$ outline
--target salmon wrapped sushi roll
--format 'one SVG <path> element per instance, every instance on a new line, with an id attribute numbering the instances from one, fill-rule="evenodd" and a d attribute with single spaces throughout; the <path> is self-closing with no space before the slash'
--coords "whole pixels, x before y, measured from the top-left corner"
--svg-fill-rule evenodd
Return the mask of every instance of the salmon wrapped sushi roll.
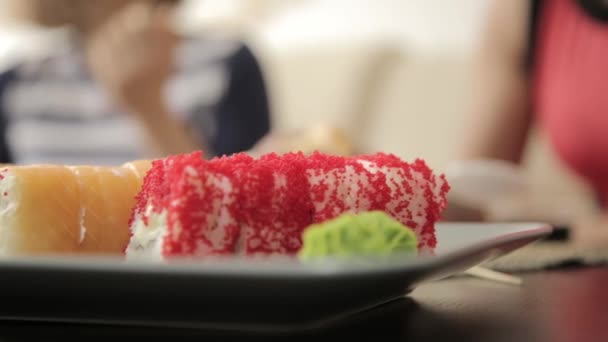
<path id="1" fill-rule="evenodd" d="M 60 166 L 55 165 L 9 166 L 0 170 L 0 255 L 8 256 L 19 255 L 55 254 L 100 254 L 121 255 L 129 238 L 128 222 L 142 181 L 141 174 L 145 172 L 145 162 L 138 162 L 140 174 L 127 167 Z"/>

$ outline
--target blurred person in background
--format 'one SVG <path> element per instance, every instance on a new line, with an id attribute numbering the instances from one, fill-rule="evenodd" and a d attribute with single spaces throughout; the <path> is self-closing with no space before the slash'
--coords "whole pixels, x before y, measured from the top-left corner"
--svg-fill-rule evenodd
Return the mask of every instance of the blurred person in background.
<path id="1" fill-rule="evenodd" d="M 601 214 L 579 225 L 608 228 L 608 221 L 605 213 L 608 207 L 608 0 L 493 0 L 485 29 L 478 61 L 477 88 L 474 105 L 460 160 L 499 160 L 517 164 L 521 162 L 531 126 L 535 122 L 548 135 L 551 146 L 564 164 L 588 183 L 596 193 Z M 459 215 L 452 208 L 447 217 Z"/>
<path id="2" fill-rule="evenodd" d="M 29 59 L 0 74 L 0 126 L 2 137 L 0 144 L 0 163 L 118 164 L 135 159 L 157 157 L 201 149 L 208 157 L 248 150 L 270 131 L 270 113 L 263 75 L 255 57 L 246 45 L 240 42 L 179 36 L 173 30 L 174 11 L 181 1 L 124 0 L 82 1 L 78 0 L 17 0 L 13 5 L 14 15 L 46 28 L 67 27 L 66 36 L 45 55 Z"/>

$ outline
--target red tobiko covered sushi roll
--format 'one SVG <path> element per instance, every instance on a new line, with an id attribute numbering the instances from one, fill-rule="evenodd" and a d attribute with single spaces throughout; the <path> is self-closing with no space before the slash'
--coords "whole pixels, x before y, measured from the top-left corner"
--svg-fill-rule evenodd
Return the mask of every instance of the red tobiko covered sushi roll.
<path id="1" fill-rule="evenodd" d="M 273 253 L 290 254 L 297 252 L 301 248 L 302 238 L 302 231 L 312 223 L 313 206 L 310 198 L 308 181 L 306 177 L 306 159 L 303 154 L 295 153 L 290 153 L 283 155 L 270 154 L 264 156 L 252 163 L 246 172 L 241 174 L 239 194 L 240 209 L 238 214 L 241 231 L 242 251 L 246 255 L 257 254 L 269 254 Z"/>
<path id="2" fill-rule="evenodd" d="M 254 160 L 244 155 L 235 156 L 228 164 L 221 158 L 212 163 L 205 161 L 200 152 L 190 154 L 170 157 L 153 162 L 151 170 L 147 173 L 141 190 L 137 197 L 137 203 L 130 226 L 132 236 L 127 251 L 127 256 L 142 255 L 151 257 L 199 255 L 222 255 L 234 253 L 240 235 L 239 226 L 236 219 L 238 204 L 237 197 L 239 188 L 235 174 Z"/>
<path id="3" fill-rule="evenodd" d="M 417 160 L 412 164 L 404 162 L 396 156 L 382 153 L 345 158 L 315 153 L 309 159 L 308 175 L 314 208 L 314 222 L 318 223 L 332 219 L 346 212 L 356 213 L 377 210 L 382 210 L 404 225 L 414 230 L 418 238 L 418 248 L 420 253 L 424 254 L 432 251 L 436 245 L 434 223 L 440 219 L 440 214 L 447 204 L 446 197 L 449 187 L 444 177 L 435 175 L 422 160 Z"/>
<path id="4" fill-rule="evenodd" d="M 413 229 L 417 236 L 419 253 L 424 254 L 433 251 L 437 243 L 435 235 L 435 224 L 441 217 L 441 213 L 447 205 L 447 194 L 450 188 L 444 175 L 435 175 L 423 160 L 418 159 L 411 163 L 407 163 L 393 155 L 379 153 L 374 155 L 362 156 L 359 160 L 367 170 L 377 175 L 382 175 L 389 193 L 389 199 L 383 208 L 373 208 L 382 210 L 406 226 Z"/>
<path id="5" fill-rule="evenodd" d="M 380 154 L 344 158 L 317 153 L 307 156 L 301 153 L 271 154 L 255 159 L 243 154 L 204 160 L 201 153 L 192 153 L 155 161 L 145 178 L 130 225 L 132 236 L 126 251 L 129 258 L 140 257 L 165 259 L 174 256 L 245 255 L 294 254 L 302 248 L 302 232 L 312 224 L 326 221 L 348 212 L 383 211 L 414 231 L 419 240 L 419 253 L 431 253 L 436 245 L 434 226 L 446 204 L 446 194 L 449 188 L 443 176 L 434 175 L 425 163 L 419 160 L 409 164 L 392 155 Z"/>

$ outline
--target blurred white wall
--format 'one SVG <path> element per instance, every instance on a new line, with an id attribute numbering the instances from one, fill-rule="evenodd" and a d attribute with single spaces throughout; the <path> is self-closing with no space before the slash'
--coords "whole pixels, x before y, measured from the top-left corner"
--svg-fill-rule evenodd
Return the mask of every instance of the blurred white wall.
<path id="1" fill-rule="evenodd" d="M 455 53 L 467 53 L 475 39 L 482 16 L 488 0 L 461 0 L 457 1 L 435 0 L 219 0 L 211 1 L 189 0 L 188 7 L 192 12 L 188 15 L 191 28 L 206 28 L 210 22 L 234 23 L 252 20 L 248 13 L 260 16 L 266 14 L 265 20 L 257 22 L 257 34 L 273 47 L 284 49 L 314 47 L 320 44 L 344 41 L 378 39 L 389 39 L 418 51 L 422 50 Z M 280 15 L 275 15 L 277 10 L 280 9 Z"/>

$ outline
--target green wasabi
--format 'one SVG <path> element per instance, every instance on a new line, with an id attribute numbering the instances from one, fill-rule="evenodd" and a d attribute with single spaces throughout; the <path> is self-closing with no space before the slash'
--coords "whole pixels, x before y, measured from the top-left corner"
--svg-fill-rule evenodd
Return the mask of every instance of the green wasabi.
<path id="1" fill-rule="evenodd" d="M 347 213 L 326 222 L 312 225 L 305 229 L 303 235 L 303 245 L 298 254 L 299 260 L 307 260 L 325 257 L 336 257 L 343 258 L 363 256 L 388 256 L 394 253 L 417 255 L 417 239 L 415 233 L 409 228 L 405 226 L 382 211 L 371 211 L 358 214 Z"/>

